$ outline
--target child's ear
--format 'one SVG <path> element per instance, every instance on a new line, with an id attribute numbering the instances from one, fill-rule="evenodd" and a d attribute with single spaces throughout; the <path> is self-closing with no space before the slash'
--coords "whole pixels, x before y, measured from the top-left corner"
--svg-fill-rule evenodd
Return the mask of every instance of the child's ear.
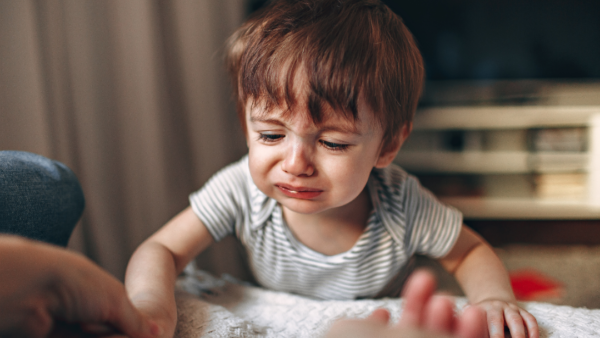
<path id="1" fill-rule="evenodd" d="M 388 166 L 393 161 L 401 147 L 410 134 L 412 130 L 412 123 L 408 123 L 403 126 L 398 138 L 397 142 L 391 147 L 387 149 L 383 149 L 375 165 L 376 168 L 383 168 Z"/>

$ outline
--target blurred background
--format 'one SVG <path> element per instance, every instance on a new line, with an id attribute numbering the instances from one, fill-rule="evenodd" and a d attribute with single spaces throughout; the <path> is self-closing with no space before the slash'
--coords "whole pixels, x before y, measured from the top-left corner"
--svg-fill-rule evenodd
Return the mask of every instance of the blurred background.
<path id="1" fill-rule="evenodd" d="M 25 150 L 62 161 L 75 171 L 81 182 L 86 198 L 86 210 L 70 244 L 73 249 L 83 252 L 119 278 L 123 277 L 128 258 L 139 244 L 188 204 L 187 195 L 197 189 L 218 169 L 242 156 L 246 150 L 230 96 L 227 77 L 223 71 L 221 53 L 224 41 L 240 24 L 248 11 L 243 0 L 184 1 L 114 0 L 0 0 L 0 149 Z M 220 256 L 215 262 L 223 264 Z"/>
<path id="2" fill-rule="evenodd" d="M 187 197 L 220 168 L 244 155 L 246 148 L 230 96 L 229 83 L 222 65 L 223 42 L 247 16 L 265 4 L 263 0 L 0 0 L 0 149 L 29 151 L 62 161 L 74 170 L 82 184 L 88 205 L 69 246 L 85 254 L 121 279 L 131 253 L 147 237 L 188 204 Z M 446 126 L 431 127 L 427 121 L 416 121 L 416 131 L 437 132 L 444 151 L 486 150 L 487 130 L 508 130 L 497 127 L 507 110 L 495 112 L 493 108 L 483 123 L 466 128 L 459 117 L 444 112 L 444 108 L 477 107 L 532 108 L 525 113 L 547 121 L 541 106 L 559 110 L 553 126 L 525 122 L 511 126 L 525 142 L 510 149 L 525 156 L 525 170 L 510 174 L 516 177 L 511 186 L 521 186 L 543 173 L 527 165 L 532 153 L 531 130 L 570 129 L 558 139 L 577 139 L 578 133 L 586 135 L 572 155 L 585 163 L 574 170 L 569 186 L 584 184 L 584 193 L 557 205 L 567 212 L 551 214 L 557 204 L 546 204 L 534 214 L 507 214 L 515 203 L 488 213 L 479 213 L 489 178 L 508 177 L 506 172 L 466 172 L 429 162 L 412 166 L 398 162 L 425 179 L 431 189 L 464 207 L 467 221 L 496 246 L 518 243 L 551 244 L 600 244 L 600 211 L 588 203 L 589 184 L 588 173 L 594 152 L 588 137 L 595 128 L 591 120 L 600 105 L 600 19 L 600 2 L 595 0 L 538 0 L 520 1 L 430 0 L 418 1 L 384 0 L 403 19 L 416 38 L 425 59 L 428 80 L 420 109 L 424 116 L 450 116 Z M 202 267 L 215 273 L 244 270 L 230 240 L 213 247 L 199 259 Z M 514 193 L 538 205 L 538 190 Z M 460 195 L 480 198 L 474 203 L 456 198 Z M 500 144 L 516 136 L 500 134 Z M 586 106 L 573 112 L 560 107 Z M 457 160 L 464 168 L 467 159 L 462 155 Z M 518 256 L 535 256 L 519 251 Z M 600 281 L 600 270 L 593 277 Z"/>

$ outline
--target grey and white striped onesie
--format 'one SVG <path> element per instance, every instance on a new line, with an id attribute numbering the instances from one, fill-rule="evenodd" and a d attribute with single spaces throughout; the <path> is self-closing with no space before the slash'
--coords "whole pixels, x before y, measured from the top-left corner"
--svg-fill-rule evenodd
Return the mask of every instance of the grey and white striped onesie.
<path id="1" fill-rule="evenodd" d="M 261 192 L 253 182 L 249 172 L 247 155 L 240 160 L 226 167 L 213 176 L 204 187 L 190 195 L 191 207 L 217 242 L 229 234 L 235 234 L 246 248 L 251 269 L 257 281 L 264 287 L 322 299 L 345 299 L 370 298 L 380 295 L 383 289 L 387 289 L 401 273 L 403 268 L 414 254 L 422 254 L 435 258 L 443 257 L 453 246 L 460 232 L 463 216 L 456 209 L 443 205 L 413 177 L 394 164 L 383 169 L 373 169 L 368 181 L 368 187 L 374 208 L 364 232 L 350 251 L 331 256 L 324 255 L 305 246 L 296 239 L 286 224 L 279 203 Z"/>

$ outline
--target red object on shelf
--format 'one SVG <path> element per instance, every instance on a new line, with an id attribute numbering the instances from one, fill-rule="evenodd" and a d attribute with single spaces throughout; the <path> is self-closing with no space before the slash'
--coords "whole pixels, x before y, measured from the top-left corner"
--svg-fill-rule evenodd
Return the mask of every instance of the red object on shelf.
<path id="1" fill-rule="evenodd" d="M 542 301 L 550 299 L 557 299 L 562 297 L 564 293 L 564 285 L 560 282 L 537 271 L 532 269 L 523 269 L 509 272 L 510 281 L 517 300 L 524 301 Z"/>

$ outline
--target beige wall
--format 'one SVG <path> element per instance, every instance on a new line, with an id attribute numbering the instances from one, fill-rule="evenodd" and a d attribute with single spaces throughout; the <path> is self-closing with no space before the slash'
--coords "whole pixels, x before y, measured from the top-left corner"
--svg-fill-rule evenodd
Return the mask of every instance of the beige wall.
<path id="1" fill-rule="evenodd" d="M 2 0 L 0 4 L 0 149 L 31 151 L 62 161 L 72 168 L 81 180 L 87 203 L 82 222 L 71 240 L 71 247 L 87 254 L 118 277 L 122 277 L 128 258 L 139 243 L 187 205 L 187 195 L 201 186 L 213 172 L 246 153 L 245 145 L 236 118 L 220 56 L 223 42 L 244 19 L 244 0 L 178 0 L 169 2 L 144 0 Z M 214 249 L 204 260 L 207 268 L 219 271 L 231 250 L 226 246 Z"/>

